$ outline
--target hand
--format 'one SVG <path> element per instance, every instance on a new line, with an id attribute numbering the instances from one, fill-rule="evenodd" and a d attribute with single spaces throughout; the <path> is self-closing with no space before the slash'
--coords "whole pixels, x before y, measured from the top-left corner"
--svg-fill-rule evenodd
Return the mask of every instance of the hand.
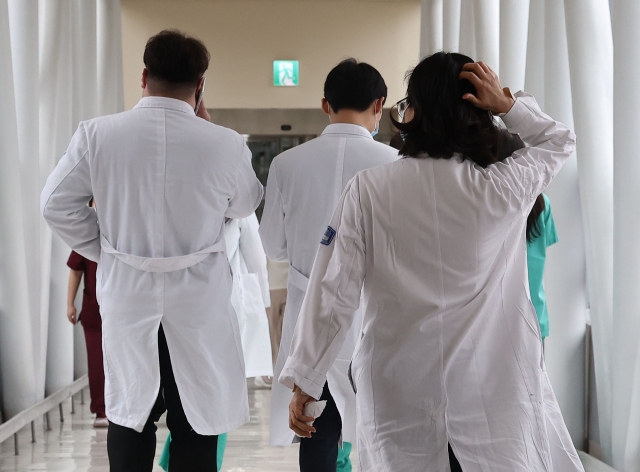
<path id="1" fill-rule="evenodd" d="M 468 79 L 476 89 L 476 95 L 469 93 L 465 94 L 462 98 L 469 101 L 474 105 L 479 108 L 497 113 L 507 113 L 511 108 L 515 102 L 508 88 L 503 89 L 500 84 L 498 77 L 487 65 L 482 62 L 464 64 L 459 79 Z"/>
<path id="2" fill-rule="evenodd" d="M 314 401 L 312 397 L 305 395 L 297 385 L 294 389 L 294 394 L 289 406 L 289 427 L 298 435 L 303 437 L 310 438 L 312 433 L 316 432 L 315 428 L 306 424 L 313 422 L 314 418 L 303 415 L 304 408 L 307 403 Z"/>
<path id="3" fill-rule="evenodd" d="M 200 106 L 198 110 L 197 116 L 208 121 L 211 121 L 211 117 L 207 110 L 207 109 L 204 102 L 204 98 L 200 101 Z"/>
<path id="4" fill-rule="evenodd" d="M 77 315 L 76 317 L 77 312 L 75 306 L 69 306 L 67 309 L 67 316 L 69 321 L 74 325 L 77 323 Z"/>

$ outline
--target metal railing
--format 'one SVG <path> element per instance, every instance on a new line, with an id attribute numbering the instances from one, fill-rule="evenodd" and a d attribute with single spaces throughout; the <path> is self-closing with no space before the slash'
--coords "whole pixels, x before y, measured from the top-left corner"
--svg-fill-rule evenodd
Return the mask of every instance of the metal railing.
<path id="1" fill-rule="evenodd" d="M 617 472 L 616 470 L 604 463 L 590 455 L 584 452 L 578 451 L 579 456 L 582 463 L 585 469 L 585 472 Z"/>
<path id="2" fill-rule="evenodd" d="M 47 430 L 51 430 L 50 424 L 49 413 L 58 406 L 60 415 L 60 421 L 64 423 L 63 402 L 71 397 L 71 414 L 75 413 L 74 399 L 73 395 L 80 392 L 81 396 L 81 403 L 84 404 L 84 394 L 83 390 L 88 384 L 88 376 L 84 375 L 69 385 L 63 388 L 34 405 L 16 415 L 0 425 L 0 444 L 13 436 L 15 447 L 15 454 L 19 455 L 19 449 L 18 432 L 29 423 L 31 424 L 32 443 L 36 443 L 35 426 L 34 421 L 43 414 Z"/>

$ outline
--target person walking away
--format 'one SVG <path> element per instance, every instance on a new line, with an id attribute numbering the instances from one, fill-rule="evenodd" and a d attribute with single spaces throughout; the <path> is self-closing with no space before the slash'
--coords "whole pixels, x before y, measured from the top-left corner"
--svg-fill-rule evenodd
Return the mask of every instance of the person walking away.
<path id="1" fill-rule="evenodd" d="M 91 400 L 90 405 L 90 412 L 96 415 L 93 424 L 94 428 L 104 428 L 109 426 L 105 411 L 104 387 L 105 381 L 102 348 L 102 326 L 99 307 L 96 298 L 96 279 L 97 263 L 85 258 L 73 250 L 66 264 L 70 269 L 68 284 L 67 309 L 67 315 L 70 322 L 75 326 L 77 322 L 81 323 L 85 338 L 87 352 L 89 387 Z M 84 279 L 82 307 L 78 317 L 75 306 L 75 300 L 80 283 Z"/>
<path id="2" fill-rule="evenodd" d="M 546 300 L 546 295 L 543 280 L 547 253 L 547 249 L 558 242 L 559 240 L 552 213 L 550 200 L 546 194 L 540 194 L 537 198 L 527 220 L 526 236 L 527 240 L 527 261 L 529 281 L 530 296 L 537 315 L 543 343 L 549 334 L 549 318 Z"/>
<path id="3" fill-rule="evenodd" d="M 229 259 L 233 278 L 233 285 L 231 301 L 238 318 L 244 357 L 246 378 L 273 377 L 273 368 L 269 359 L 270 348 L 269 328 L 265 308 L 270 305 L 266 258 L 258 232 L 259 225 L 256 215 L 253 214 L 246 219 L 227 219 L 225 225 L 226 254 Z M 218 436 L 217 454 L 217 471 L 221 470 L 227 441 L 227 432 Z M 170 451 L 171 434 L 168 434 L 159 463 L 164 470 L 168 470 Z"/>
<path id="4" fill-rule="evenodd" d="M 110 422 L 106 446 L 112 472 L 152 471 L 156 446 L 155 423 L 166 409 L 167 425 L 172 434 L 170 466 L 173 472 L 216 471 L 217 435 L 237 428 L 250 419 L 241 342 L 237 318 L 230 303 L 232 282 L 224 244 L 224 218 L 244 218 L 252 214 L 263 197 L 263 189 L 251 166 L 251 153 L 239 133 L 210 123 L 202 98 L 203 76 L 209 65 L 209 53 L 202 42 L 176 31 L 163 31 L 149 39 L 143 55 L 142 98 L 133 110 L 81 122 L 67 150 L 48 179 L 41 197 L 42 214 L 49 225 L 75 251 L 98 264 L 96 292 L 102 315 L 106 413 Z M 85 205 L 92 196 L 98 203 L 95 213 Z"/>
<path id="5" fill-rule="evenodd" d="M 551 246 L 556 244 L 559 240 L 551 208 L 550 200 L 546 194 L 541 194 L 537 197 L 527 218 L 526 230 L 527 250 L 527 262 L 530 296 L 537 315 L 543 343 L 549 334 L 549 318 L 544 285 L 543 281 L 547 250 Z M 511 155 L 516 151 L 525 147 L 525 143 L 516 135 L 511 134 L 503 130 L 500 148 L 501 160 Z"/>
<path id="6" fill-rule="evenodd" d="M 446 472 L 449 468 L 448 445 L 465 472 L 584 472 L 547 377 L 536 315 L 529 300 L 527 282 L 525 220 L 537 196 L 543 192 L 575 149 L 575 135 L 563 124 L 543 113 L 533 97 L 520 91 L 514 98 L 489 67 L 460 54 L 439 52 L 422 60 L 410 74 L 406 98 L 397 105 L 401 122 L 395 124 L 405 137 L 401 161 L 361 171 L 348 185 L 330 223 L 325 244 L 320 244 L 291 346 L 291 353 L 278 380 L 296 391 L 289 406 L 292 430 L 306 437 L 322 433 L 322 426 L 302 413 L 306 403 L 322 397 L 324 378 L 340 351 L 353 320 L 353 312 L 365 298 L 362 335 L 352 361 L 351 378 L 357 395 L 358 449 L 362 471 Z M 499 163 L 497 152 L 499 133 L 493 114 L 500 115 L 509 132 L 519 134 L 530 146 Z"/>
<path id="7" fill-rule="evenodd" d="M 325 82 L 322 109 L 329 117 L 330 123 L 319 137 L 286 151 L 274 159 L 269 172 L 265 204 L 260 231 L 267 256 L 276 261 L 289 261 L 288 290 L 281 342 L 274 375 L 279 375 L 289 355 L 289 349 L 318 245 L 344 188 L 352 177 L 361 170 L 392 162 L 398 158 L 397 151 L 372 139 L 378 130 L 384 102 L 387 95 L 387 87 L 380 73 L 371 65 L 348 58 L 330 71 Z M 349 363 L 361 328 L 356 322 L 347 336 L 348 341 L 329 369 L 326 383 L 322 382 L 322 399 L 327 401 L 326 409 L 314 424 L 325 426 L 317 436 L 301 440 L 299 456 L 300 470 L 304 472 L 329 472 L 336 471 L 340 441 L 351 444 L 355 439 L 355 395 L 348 381 Z M 288 423 L 288 405 L 293 395 L 291 389 L 275 382 L 272 389 L 271 406 L 270 444 L 281 446 L 290 445 L 296 438 Z M 341 462 L 348 471 L 352 465 L 341 456 Z M 333 236 L 326 233 L 323 241 L 330 243 Z M 343 457 L 351 446 L 346 444 Z M 359 313 L 357 305 L 352 310 Z"/>
<path id="8" fill-rule="evenodd" d="M 256 215 L 253 214 L 243 219 L 229 219 L 225 226 L 225 240 L 233 277 L 232 303 L 238 318 L 245 363 L 246 378 L 265 379 L 273 377 L 273 366 L 270 360 L 271 351 L 269 325 L 266 310 L 271 306 L 267 267 L 267 260 L 259 233 L 259 225 Z"/>
<path id="9" fill-rule="evenodd" d="M 270 334 L 272 353 L 272 364 L 275 366 L 278 353 L 281 341 L 284 316 L 286 307 L 287 291 L 287 282 L 289 265 L 288 262 L 276 262 L 267 258 L 267 265 L 271 305 L 267 310 L 269 320 Z"/>

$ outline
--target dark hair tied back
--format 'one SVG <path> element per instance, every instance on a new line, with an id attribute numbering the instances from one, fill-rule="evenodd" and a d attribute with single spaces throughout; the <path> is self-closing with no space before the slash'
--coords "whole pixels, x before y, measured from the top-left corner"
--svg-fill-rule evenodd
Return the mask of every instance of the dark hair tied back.
<path id="1" fill-rule="evenodd" d="M 456 153 L 484 168 L 496 161 L 497 152 L 498 132 L 491 112 L 476 107 L 462 98 L 465 93 L 476 94 L 475 87 L 467 80 L 460 80 L 459 76 L 464 64 L 473 62 L 472 58 L 456 53 L 438 52 L 422 60 L 410 73 L 408 79 L 407 100 L 414 113 L 413 119 L 407 123 L 400 123 L 392 118 L 393 123 L 405 136 L 405 142 L 400 151 L 402 155 L 413 157 L 429 157 L 439 159 L 450 159 Z"/>

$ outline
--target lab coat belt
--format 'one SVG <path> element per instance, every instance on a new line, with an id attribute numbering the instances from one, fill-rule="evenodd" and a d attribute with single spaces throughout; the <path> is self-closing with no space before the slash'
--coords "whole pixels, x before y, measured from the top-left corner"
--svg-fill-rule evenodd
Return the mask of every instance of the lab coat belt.
<path id="1" fill-rule="evenodd" d="M 186 269 L 200 263 L 212 253 L 221 252 L 225 252 L 225 244 L 222 238 L 213 245 L 194 253 L 182 256 L 154 258 L 131 255 L 116 250 L 102 234 L 100 238 L 101 242 L 102 251 L 115 257 L 126 264 L 138 270 L 146 272 L 163 273 Z"/>
<path id="2" fill-rule="evenodd" d="M 290 264 L 288 275 L 288 283 L 289 283 L 300 290 L 304 293 L 306 293 L 308 284 L 310 279 L 304 275 L 292 266 Z"/>

